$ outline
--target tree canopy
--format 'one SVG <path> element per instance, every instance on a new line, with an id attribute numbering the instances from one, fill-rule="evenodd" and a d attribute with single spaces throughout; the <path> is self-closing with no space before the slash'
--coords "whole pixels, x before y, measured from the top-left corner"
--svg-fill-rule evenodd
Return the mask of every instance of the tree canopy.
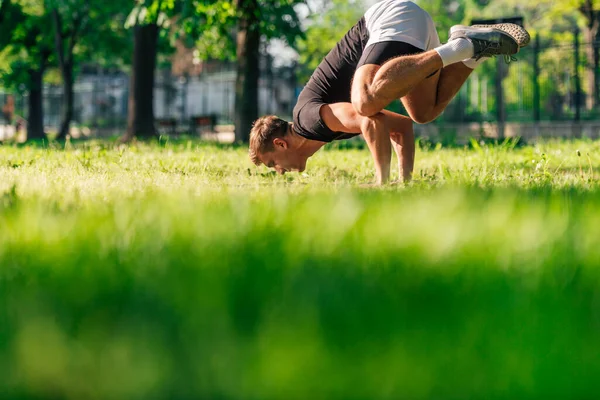
<path id="1" fill-rule="evenodd" d="M 156 25 L 156 68 L 168 68 L 176 43 L 195 49 L 194 54 L 202 60 L 225 60 L 236 61 L 240 78 L 236 90 L 238 109 L 245 108 L 244 132 L 257 111 L 254 107 L 244 108 L 245 103 L 255 103 L 259 69 L 265 67 L 256 60 L 269 49 L 268 42 L 276 38 L 297 52 L 297 82 L 302 85 L 334 45 L 361 16 L 372 1 L 360 0 L 134 0 L 0 0 L 0 85 L 6 90 L 26 93 L 32 90 L 31 71 L 40 71 L 45 82 L 62 83 L 76 79 L 82 64 L 113 65 L 133 75 L 134 33 L 137 27 Z M 581 52 L 582 85 L 589 109 L 598 103 L 599 61 L 600 0 L 541 0 L 534 2 L 518 0 L 419 0 L 418 4 L 432 15 L 442 41 L 446 41 L 448 29 L 455 24 L 468 24 L 472 19 L 522 16 L 529 31 L 535 36 L 539 35 L 544 49 L 539 56 L 543 65 L 555 65 L 556 74 L 549 67 L 540 73 L 539 79 L 544 88 L 541 100 L 548 102 L 555 93 L 565 105 L 573 89 L 564 72 L 574 73 L 573 52 L 550 46 L 559 43 L 568 46 L 573 43 L 575 31 L 580 32 Z M 505 82 L 511 93 L 507 101 L 517 101 L 523 76 L 532 76 L 531 53 L 525 53 L 521 67 L 510 68 Z M 477 69 L 477 75 L 481 82 L 490 81 L 496 72 L 494 65 L 490 63 Z M 529 98 L 526 92 L 521 98 Z"/>

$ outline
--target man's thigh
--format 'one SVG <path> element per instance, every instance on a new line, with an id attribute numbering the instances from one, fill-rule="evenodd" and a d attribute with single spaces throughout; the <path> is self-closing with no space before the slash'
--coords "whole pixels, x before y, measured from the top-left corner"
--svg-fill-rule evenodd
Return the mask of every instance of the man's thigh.
<path id="1" fill-rule="evenodd" d="M 446 67 L 439 71 L 434 75 L 419 84 L 405 96 L 401 99 L 407 111 L 413 120 L 420 123 L 432 121 L 433 119 L 437 118 L 460 89 L 473 70 L 461 63 L 457 63 Z"/>
<path id="2" fill-rule="evenodd" d="M 435 106 L 437 99 L 437 92 L 441 70 L 438 70 L 435 74 L 427 78 L 418 84 L 405 96 L 400 99 L 409 115 L 414 120 L 421 120 L 423 115 L 429 113 L 431 109 Z"/>
<path id="3" fill-rule="evenodd" d="M 382 66 L 389 61 L 399 57 L 422 53 L 423 50 L 409 43 L 397 41 L 388 41 L 386 42 L 375 43 L 366 47 L 358 63 L 353 79 L 351 89 L 351 96 L 353 99 L 360 98 L 361 94 L 365 92 L 369 92 L 372 84 L 377 73 Z"/>
<path id="4" fill-rule="evenodd" d="M 351 94 L 352 99 L 359 99 L 362 93 L 370 91 L 373 82 L 377 73 L 385 63 L 396 58 L 411 55 L 422 53 L 424 51 L 409 44 L 401 42 L 384 42 L 369 46 L 365 51 L 360 61 L 352 83 Z M 411 118 L 419 120 L 422 115 L 429 112 L 436 103 L 437 89 L 441 71 L 437 71 L 420 82 L 406 95 L 400 99 Z"/>
<path id="5" fill-rule="evenodd" d="M 423 53 L 425 51 L 409 43 L 395 41 L 376 43 L 367 47 L 359 61 L 352 86 L 352 96 L 358 95 L 366 87 L 372 83 L 378 70 L 386 63 L 398 57 L 406 56 Z M 436 103 L 437 88 L 441 71 L 437 71 L 419 83 L 405 96 L 400 99 L 411 117 L 419 117 L 424 113 L 431 109 Z"/>

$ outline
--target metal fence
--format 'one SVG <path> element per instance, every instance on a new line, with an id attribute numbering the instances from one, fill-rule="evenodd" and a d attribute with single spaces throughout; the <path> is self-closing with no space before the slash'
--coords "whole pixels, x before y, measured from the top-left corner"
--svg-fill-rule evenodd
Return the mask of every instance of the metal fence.
<path id="1" fill-rule="evenodd" d="M 502 58 L 485 62 L 477 68 L 437 122 L 452 123 L 484 122 L 497 123 L 548 121 L 573 121 L 600 120 L 599 92 L 592 83 L 600 74 L 593 66 L 593 58 L 600 47 L 599 43 L 580 42 L 580 34 L 576 32 L 571 42 L 555 42 L 542 38 L 534 38 L 529 46 L 522 49 L 517 56 L 519 60 L 506 65 Z M 155 99 L 156 118 L 175 118 L 183 123 L 193 115 L 204 114 L 216 115 L 219 124 L 229 124 L 233 121 L 235 89 L 235 64 L 212 63 L 198 76 L 189 78 L 173 77 L 168 70 L 157 72 Z M 113 71 L 109 74 L 89 74 L 80 77 L 75 86 L 75 105 L 74 126 L 112 134 L 121 134 L 126 126 L 129 79 L 125 73 Z M 259 109 L 261 113 L 273 113 L 289 118 L 298 92 L 294 67 L 261 70 Z M 44 94 L 45 125 L 49 130 L 58 129 L 62 108 L 62 87 L 46 86 Z M 15 94 L 15 113 L 27 120 L 27 95 Z M 0 106 L 5 103 L 7 94 L 0 89 Z M 401 106 L 397 103 L 391 107 L 401 112 Z"/>
<path id="2" fill-rule="evenodd" d="M 204 72 L 195 77 L 173 76 L 169 70 L 158 70 L 155 79 L 154 104 L 155 116 L 158 120 L 165 119 L 175 119 L 183 130 L 188 129 L 190 119 L 197 116 L 210 115 L 216 117 L 218 124 L 232 124 L 234 119 L 236 68 L 233 63 L 210 63 L 204 68 Z M 81 74 L 74 85 L 74 113 L 72 125 L 75 129 L 82 129 L 105 135 L 121 135 L 126 127 L 128 106 L 129 78 L 127 74 L 120 72 L 107 73 Z M 293 67 L 281 67 L 262 70 L 259 82 L 259 112 L 278 114 L 286 117 L 291 116 L 296 96 L 296 82 Z M 58 130 L 63 109 L 63 91 L 62 86 L 46 85 L 43 93 L 44 125 L 48 131 Z M 27 120 L 28 104 L 28 93 L 9 93 L 0 89 L 0 109 L 10 94 L 15 100 L 15 118 Z"/>
<path id="3" fill-rule="evenodd" d="M 126 125 L 128 86 L 128 77 L 120 72 L 112 74 L 86 75 L 78 79 L 74 87 L 74 104 L 73 127 L 83 129 L 98 128 L 108 132 L 121 133 Z M 61 86 L 53 85 L 45 85 L 43 95 L 44 124 L 47 130 L 52 131 L 57 130 L 60 124 L 63 107 L 63 90 Z M 5 104 L 9 95 L 14 97 L 14 118 L 15 122 L 28 119 L 28 105 L 29 97 L 27 93 L 9 93 L 0 88 L 0 104 Z"/>
<path id="4" fill-rule="evenodd" d="M 507 65 L 502 58 L 484 63 L 476 69 L 459 93 L 446 110 L 440 120 L 448 122 L 499 122 L 580 121 L 600 119 L 600 108 L 598 102 L 598 88 L 594 87 L 594 81 L 600 80 L 598 66 L 594 68 L 593 55 L 598 53 L 599 43 L 581 43 L 576 32 L 573 42 L 555 42 L 535 37 L 529 46 L 522 49 L 517 56 L 518 60 Z"/>

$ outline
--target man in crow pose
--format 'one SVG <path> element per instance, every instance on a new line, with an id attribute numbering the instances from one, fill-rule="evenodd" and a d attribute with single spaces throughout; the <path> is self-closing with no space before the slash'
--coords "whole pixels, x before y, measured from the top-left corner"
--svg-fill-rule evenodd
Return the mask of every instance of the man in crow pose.
<path id="1" fill-rule="evenodd" d="M 410 0 L 383 0 L 368 9 L 364 15 L 335 46 L 316 69 L 300 95 L 293 112 L 293 122 L 287 122 L 275 116 L 265 116 L 254 122 L 250 137 L 250 158 L 257 165 L 263 164 L 281 174 L 291 171 L 304 171 L 307 159 L 328 142 L 362 134 L 374 159 L 377 184 L 385 184 L 389 179 L 392 147 L 396 151 L 401 179 L 409 180 L 414 166 L 414 144 L 413 123 L 427 123 L 438 117 L 458 91 L 476 66 L 490 57 L 503 56 L 509 59 L 531 40 L 526 30 L 515 24 L 477 25 L 469 27 L 460 25 L 451 27 L 449 41 L 442 45 L 430 15 Z M 395 99 L 400 99 L 408 113 L 408 117 L 383 109 Z"/>

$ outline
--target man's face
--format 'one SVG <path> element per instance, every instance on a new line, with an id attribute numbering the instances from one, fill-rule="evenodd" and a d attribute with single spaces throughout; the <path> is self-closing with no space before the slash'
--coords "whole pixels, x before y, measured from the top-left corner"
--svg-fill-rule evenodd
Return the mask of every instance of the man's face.
<path id="1" fill-rule="evenodd" d="M 283 139 L 277 138 L 274 141 L 274 149 L 268 152 L 262 153 L 259 156 L 264 165 L 275 170 L 281 175 L 291 171 L 303 172 L 306 167 L 307 158 L 300 155 L 298 151 L 289 147 L 287 142 Z"/>

